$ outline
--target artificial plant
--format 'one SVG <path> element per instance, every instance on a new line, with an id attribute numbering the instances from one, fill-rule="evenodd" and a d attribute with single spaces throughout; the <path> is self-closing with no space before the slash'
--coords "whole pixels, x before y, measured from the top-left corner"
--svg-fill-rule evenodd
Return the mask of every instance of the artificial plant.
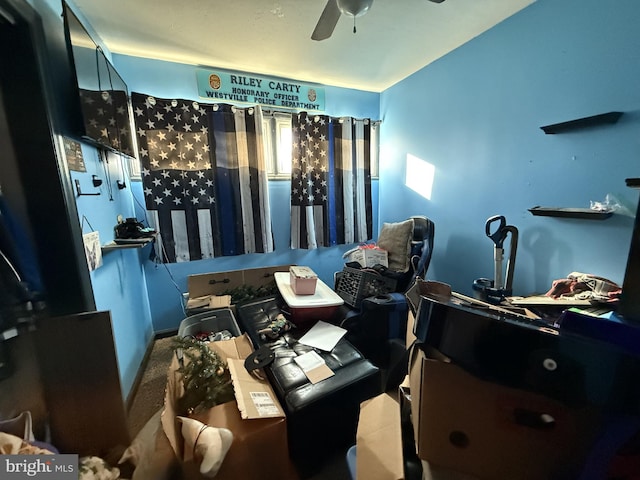
<path id="1" fill-rule="evenodd" d="M 182 359 L 178 371 L 182 375 L 184 394 L 177 402 L 181 415 L 191 414 L 198 409 L 207 409 L 234 399 L 233 389 L 230 374 L 227 363 L 205 343 L 188 337 L 181 338 L 176 336 L 172 347 Z"/>

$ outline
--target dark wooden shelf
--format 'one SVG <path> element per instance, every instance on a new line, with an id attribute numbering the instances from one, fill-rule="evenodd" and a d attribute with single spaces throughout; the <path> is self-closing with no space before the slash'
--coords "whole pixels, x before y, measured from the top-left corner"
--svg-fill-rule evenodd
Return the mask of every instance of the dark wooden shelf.
<path id="1" fill-rule="evenodd" d="M 627 178 L 625 180 L 627 187 L 633 188 L 640 189 L 640 178 Z"/>
<path id="2" fill-rule="evenodd" d="M 580 219 L 599 220 L 603 220 L 612 216 L 614 212 L 610 211 L 600 211 L 587 208 L 571 208 L 549 207 L 544 207 L 537 206 L 529 209 L 529 211 L 535 216 L 542 216 L 555 217 Z"/>
<path id="3" fill-rule="evenodd" d="M 103 254 L 111 251 L 124 249 L 141 248 L 153 242 L 155 237 L 153 238 L 146 238 L 128 242 L 124 243 L 117 243 L 113 241 L 102 246 L 101 249 Z"/>
<path id="4" fill-rule="evenodd" d="M 582 118 L 564 122 L 549 125 L 540 127 L 544 132 L 546 134 L 556 134 L 578 129 L 596 126 L 606 124 L 615 124 L 624 112 L 611 112 L 606 113 Z"/>

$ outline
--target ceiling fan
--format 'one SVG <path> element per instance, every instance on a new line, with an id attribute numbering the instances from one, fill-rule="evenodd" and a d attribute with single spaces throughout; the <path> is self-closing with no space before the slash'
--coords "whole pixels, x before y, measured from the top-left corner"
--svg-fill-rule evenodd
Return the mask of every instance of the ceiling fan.
<path id="1" fill-rule="evenodd" d="M 342 14 L 353 17 L 354 23 L 353 32 L 356 33 L 355 19 L 367 13 L 371 7 L 373 0 L 328 0 L 324 9 L 312 34 L 311 39 L 319 41 L 329 38 L 332 34 L 339 19 Z M 429 0 L 435 3 L 441 3 L 445 0 Z"/>

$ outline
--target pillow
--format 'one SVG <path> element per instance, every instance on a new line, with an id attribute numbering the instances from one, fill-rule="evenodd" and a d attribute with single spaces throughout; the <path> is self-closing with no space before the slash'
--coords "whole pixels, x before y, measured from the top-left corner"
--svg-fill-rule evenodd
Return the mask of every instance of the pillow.
<path id="1" fill-rule="evenodd" d="M 410 260 L 411 242 L 413 234 L 414 223 L 411 218 L 405 221 L 396 223 L 384 223 L 377 242 L 377 246 L 387 251 L 389 269 L 398 272 L 408 272 L 410 265 Z"/>

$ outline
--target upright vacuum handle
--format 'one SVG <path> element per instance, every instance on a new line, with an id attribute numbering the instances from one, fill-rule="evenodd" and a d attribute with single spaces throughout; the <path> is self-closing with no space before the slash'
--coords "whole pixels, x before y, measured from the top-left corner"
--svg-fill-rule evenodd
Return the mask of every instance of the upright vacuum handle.
<path id="1" fill-rule="evenodd" d="M 503 248 L 503 242 L 506 236 L 506 232 L 504 230 L 506 226 L 506 221 L 505 217 L 500 215 L 496 215 L 486 220 L 485 227 L 485 232 L 487 236 L 493 241 L 496 248 Z M 495 228 L 492 234 L 492 226 Z M 497 226 L 494 225 L 497 223 Z"/>
<path id="2" fill-rule="evenodd" d="M 518 229 L 514 226 L 508 225 L 503 228 L 506 236 L 507 232 L 510 236 L 509 257 L 507 262 L 506 273 L 506 279 L 504 289 L 507 291 L 512 291 L 513 275 L 513 271 L 515 267 L 515 263 L 517 250 L 518 238 Z"/>

